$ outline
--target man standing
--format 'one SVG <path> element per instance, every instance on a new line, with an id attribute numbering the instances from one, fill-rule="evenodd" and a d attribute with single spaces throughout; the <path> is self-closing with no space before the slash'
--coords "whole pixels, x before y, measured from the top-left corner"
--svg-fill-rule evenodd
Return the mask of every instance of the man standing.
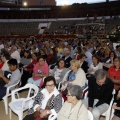
<path id="1" fill-rule="evenodd" d="M 108 77 L 107 79 L 107 76 L 104 70 L 100 69 L 96 71 L 94 76 L 91 76 L 88 81 L 88 99 L 83 100 L 83 101 L 88 108 L 93 114 L 94 120 L 99 120 L 100 115 L 101 115 L 108 110 L 110 102 L 111 102 L 112 97 L 112 93 L 114 86 L 112 82 Z"/>
<path id="2" fill-rule="evenodd" d="M 17 66 L 17 60 L 15 59 L 10 59 L 8 62 L 9 69 L 11 72 L 12 73 L 11 76 L 10 80 L 6 77 L 2 74 L 4 73 L 0 73 L 0 79 L 1 77 L 0 81 L 1 79 L 0 84 L 0 98 L 1 100 L 3 96 L 4 97 L 6 94 L 7 87 L 8 87 L 15 84 L 20 80 L 21 76 L 21 74 L 18 68 L 17 69 L 18 64 Z"/>

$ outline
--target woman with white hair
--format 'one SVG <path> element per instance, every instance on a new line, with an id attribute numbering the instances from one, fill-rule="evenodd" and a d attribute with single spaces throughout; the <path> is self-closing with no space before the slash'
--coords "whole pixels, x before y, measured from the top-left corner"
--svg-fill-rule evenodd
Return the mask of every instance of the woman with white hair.
<path id="1" fill-rule="evenodd" d="M 88 114 L 86 106 L 82 103 L 81 98 L 82 100 L 82 90 L 80 86 L 76 85 L 72 85 L 68 87 L 67 90 L 68 90 L 67 95 L 67 100 L 62 107 L 58 114 L 57 119 L 58 120 L 69 120 L 67 119 L 72 120 L 88 120 Z"/>
<path id="2" fill-rule="evenodd" d="M 62 88 L 60 89 L 65 90 L 67 86 L 67 85 L 71 84 L 76 85 L 80 85 L 78 86 L 84 87 L 84 86 L 86 82 L 86 77 L 85 73 L 81 67 L 80 69 L 80 62 L 77 60 L 71 60 L 70 63 L 71 67 L 70 65 L 70 71 L 69 71 L 66 73 L 64 78 L 63 79 L 62 84 Z"/>

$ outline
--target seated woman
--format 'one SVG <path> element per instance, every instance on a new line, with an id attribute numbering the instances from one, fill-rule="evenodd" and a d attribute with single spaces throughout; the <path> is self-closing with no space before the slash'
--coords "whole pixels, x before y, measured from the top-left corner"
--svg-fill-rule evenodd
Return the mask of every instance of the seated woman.
<path id="1" fill-rule="evenodd" d="M 34 66 L 33 71 L 33 76 L 32 77 L 28 79 L 28 83 L 31 83 L 37 86 L 41 83 L 43 77 L 47 77 L 49 73 L 49 67 L 47 63 L 45 62 L 44 57 L 45 56 L 39 56 L 38 59 L 39 62 Z"/>
<path id="2" fill-rule="evenodd" d="M 78 85 L 82 87 L 85 85 L 86 81 L 86 77 L 85 73 L 80 67 L 80 62 L 77 60 L 71 60 L 70 63 L 71 64 L 70 68 L 71 70 L 66 73 L 65 77 L 64 77 L 62 82 L 62 86 L 61 90 L 65 90 L 67 86 L 67 85 L 71 84 L 76 85 Z"/>
<path id="3" fill-rule="evenodd" d="M 110 67 L 108 71 L 108 74 L 111 79 L 112 80 L 114 84 L 114 88 L 115 90 L 119 90 L 120 86 L 120 57 L 115 57 L 113 62 L 113 66 Z"/>
<path id="4" fill-rule="evenodd" d="M 51 113 L 55 113 L 54 114 L 58 113 L 62 106 L 62 97 L 58 90 L 56 89 L 56 85 L 55 78 L 53 76 L 49 76 L 45 78 L 44 83 L 45 88 L 39 91 L 36 97 L 35 96 L 35 100 L 32 108 L 28 111 L 28 115 L 26 116 L 25 117 L 23 120 L 47 120 L 47 118 Z"/>
<path id="5" fill-rule="evenodd" d="M 54 76 L 57 84 L 61 82 L 63 79 L 66 73 L 66 71 L 67 73 L 69 69 L 67 68 L 65 68 L 65 61 L 62 59 L 60 59 L 58 63 L 58 66 L 54 67 L 53 72 L 52 70 L 51 76 Z"/>
<path id="6" fill-rule="evenodd" d="M 87 72 L 87 71 L 89 67 L 88 66 L 88 62 L 85 61 L 86 57 L 86 55 L 84 54 L 80 54 L 81 58 L 80 61 L 80 65 L 82 69 L 83 69 L 86 74 Z"/>
<path id="7" fill-rule="evenodd" d="M 29 65 L 31 61 L 31 54 L 29 50 L 25 50 L 24 52 L 24 56 L 20 59 L 20 63 L 19 66 L 22 67 L 26 65 Z"/>
<path id="8" fill-rule="evenodd" d="M 115 109 L 114 115 L 112 119 L 113 120 L 120 120 L 120 88 L 117 95 L 117 102 L 116 100 L 117 104 L 115 104 L 117 105 L 113 104 L 113 108 Z"/>
<path id="9" fill-rule="evenodd" d="M 114 51 L 111 51 L 109 57 L 109 59 L 103 64 L 103 68 L 108 71 L 108 70 L 113 64 L 114 59 L 116 56 Z"/>
<path id="10" fill-rule="evenodd" d="M 46 60 L 48 64 L 49 65 L 53 65 L 53 64 L 57 63 L 58 57 L 57 59 L 56 49 L 55 48 L 51 48 L 50 50 L 50 54 L 48 56 Z"/>
<path id="11" fill-rule="evenodd" d="M 24 67 L 23 68 L 23 73 L 21 79 L 21 86 L 24 86 L 27 82 L 28 78 L 32 77 L 32 75 L 33 69 L 36 64 L 37 63 L 38 63 L 37 57 L 37 53 L 33 53 L 32 56 L 32 62 L 28 65 Z"/>
<path id="12" fill-rule="evenodd" d="M 69 120 L 67 119 L 72 120 L 88 120 L 88 114 L 86 106 L 82 103 L 81 98 L 82 100 L 82 90 L 80 86 L 76 85 L 72 85 L 67 88 L 68 91 L 67 96 L 67 100 L 63 105 L 57 116 L 57 120 Z"/>
<path id="13" fill-rule="evenodd" d="M 93 62 L 90 66 L 88 70 L 89 75 L 90 74 L 94 74 L 98 69 L 103 69 L 103 65 L 100 61 L 99 63 L 99 57 L 97 55 L 93 55 L 92 58 L 92 62 Z"/>

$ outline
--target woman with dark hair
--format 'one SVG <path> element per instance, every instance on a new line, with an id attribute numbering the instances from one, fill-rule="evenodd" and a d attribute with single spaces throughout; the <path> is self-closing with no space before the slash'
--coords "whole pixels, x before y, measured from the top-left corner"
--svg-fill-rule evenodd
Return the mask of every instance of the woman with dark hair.
<path id="1" fill-rule="evenodd" d="M 75 54 L 75 58 L 76 60 L 80 60 L 81 56 L 80 55 L 82 51 L 80 46 L 77 47 L 77 52 Z"/>
<path id="2" fill-rule="evenodd" d="M 23 68 L 23 73 L 21 79 L 21 86 L 24 86 L 27 82 L 28 78 L 32 77 L 32 74 L 34 66 L 38 63 L 37 57 L 37 53 L 33 53 L 32 56 L 32 62 L 28 65 L 24 67 Z"/>
<path id="3" fill-rule="evenodd" d="M 52 70 L 51 76 L 54 76 L 57 84 L 62 81 L 65 75 L 69 70 L 69 69 L 65 67 L 65 60 L 64 59 L 60 59 L 58 62 L 58 65 L 54 67 L 53 72 Z"/>
<path id="4" fill-rule="evenodd" d="M 31 62 L 31 54 L 29 50 L 25 50 L 24 52 L 24 56 L 20 59 L 20 63 L 19 66 L 21 67 L 27 65 L 29 65 Z"/>
<path id="5" fill-rule="evenodd" d="M 92 58 L 92 62 L 93 62 L 90 66 L 88 70 L 89 75 L 90 74 L 94 74 L 98 69 L 103 69 L 103 65 L 100 61 L 98 56 L 97 55 L 93 55 Z"/>
<path id="6" fill-rule="evenodd" d="M 80 61 L 80 65 L 82 69 L 83 69 L 86 74 L 87 72 L 87 71 L 89 67 L 88 66 L 88 62 L 84 60 L 86 60 L 86 55 L 84 54 L 80 54 L 81 58 Z"/>
<path id="7" fill-rule="evenodd" d="M 55 48 L 51 48 L 50 50 L 50 54 L 48 56 L 46 60 L 48 64 L 49 65 L 53 65 L 53 64 L 57 63 L 58 57 L 57 59 L 56 49 Z"/>
<path id="8" fill-rule="evenodd" d="M 114 59 L 116 56 L 114 51 L 111 51 L 109 55 L 109 57 L 107 61 L 103 64 L 104 69 L 107 71 L 108 71 L 108 70 L 113 64 Z"/>
<path id="9" fill-rule="evenodd" d="M 112 81 L 113 81 L 115 90 L 118 90 L 120 87 L 120 57 L 115 57 L 113 61 L 113 66 L 110 67 L 108 71 L 108 74 Z"/>
<path id="10" fill-rule="evenodd" d="M 88 120 L 88 114 L 86 106 L 82 103 L 81 98 L 82 100 L 82 90 L 80 86 L 76 85 L 70 85 L 69 87 L 68 85 L 67 91 L 68 89 L 67 96 L 67 100 L 62 107 L 57 116 L 57 120 L 69 120 L 67 119 L 72 120 Z"/>
<path id="11" fill-rule="evenodd" d="M 23 120 L 48 120 L 48 116 L 53 113 L 56 114 L 58 113 L 62 106 L 62 97 L 58 90 L 56 88 L 56 82 L 54 77 L 53 76 L 49 76 L 45 78 L 44 83 L 45 88 L 39 91 L 36 97 L 35 96 L 35 100 L 33 106 L 29 111 L 28 109 L 28 116 L 27 114 Z"/>
<path id="12" fill-rule="evenodd" d="M 46 61 L 47 55 L 45 49 L 40 49 L 38 54 L 42 55 Z"/>
<path id="13" fill-rule="evenodd" d="M 38 59 L 38 63 L 34 66 L 33 70 L 33 74 L 31 78 L 28 79 L 28 83 L 31 83 L 37 86 L 40 84 L 43 78 L 43 77 L 47 77 L 49 73 L 49 69 L 48 65 L 45 61 L 44 57 L 43 56 L 39 56 Z"/>

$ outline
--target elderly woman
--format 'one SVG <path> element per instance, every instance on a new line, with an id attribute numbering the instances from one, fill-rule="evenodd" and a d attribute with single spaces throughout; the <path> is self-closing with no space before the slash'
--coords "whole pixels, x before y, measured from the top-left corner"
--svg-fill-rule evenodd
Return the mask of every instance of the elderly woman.
<path id="1" fill-rule="evenodd" d="M 72 120 L 88 120 L 87 108 L 85 106 L 82 102 L 81 100 L 82 96 L 82 90 L 80 86 L 76 85 L 72 85 L 67 88 L 68 91 L 67 96 L 67 100 L 62 107 L 58 114 L 57 119 L 58 120 L 69 120 L 67 119 Z"/>
<path id="2" fill-rule="evenodd" d="M 58 63 L 58 66 L 54 67 L 54 68 L 52 72 L 51 76 L 54 76 L 57 84 L 62 81 L 66 73 L 66 71 L 67 73 L 69 69 L 67 68 L 65 68 L 65 61 L 62 59 L 60 59 Z"/>
<path id="3" fill-rule="evenodd" d="M 35 99 L 33 106 L 28 112 L 28 115 L 22 120 L 45 120 L 43 119 L 47 120 L 47 117 L 51 114 L 53 113 L 56 114 L 58 113 L 62 106 L 62 97 L 58 90 L 57 90 L 55 86 L 56 86 L 55 78 L 53 76 L 49 76 L 45 78 L 44 83 L 45 88 L 39 91 Z"/>
<path id="4" fill-rule="evenodd" d="M 77 60 L 71 60 L 70 63 L 71 64 L 70 68 L 71 70 L 67 72 L 62 82 L 62 88 L 60 89 L 65 90 L 67 86 L 67 85 L 71 84 L 76 85 L 78 85 L 82 87 L 85 85 L 86 81 L 86 77 L 85 73 L 80 67 L 80 62 Z"/>
<path id="5" fill-rule="evenodd" d="M 47 77 L 49 73 L 49 68 L 47 63 L 45 62 L 44 57 L 45 56 L 42 56 L 38 57 L 38 61 L 40 61 L 34 66 L 33 71 L 33 76 L 32 77 L 28 79 L 28 83 L 31 83 L 37 86 L 39 85 L 42 80 L 43 77 Z"/>
<path id="6" fill-rule="evenodd" d="M 92 62 L 93 62 L 90 66 L 88 70 L 89 75 L 90 74 L 94 74 L 98 69 L 103 69 L 103 65 L 100 61 L 99 63 L 99 57 L 97 55 L 93 55 L 92 58 Z"/>

